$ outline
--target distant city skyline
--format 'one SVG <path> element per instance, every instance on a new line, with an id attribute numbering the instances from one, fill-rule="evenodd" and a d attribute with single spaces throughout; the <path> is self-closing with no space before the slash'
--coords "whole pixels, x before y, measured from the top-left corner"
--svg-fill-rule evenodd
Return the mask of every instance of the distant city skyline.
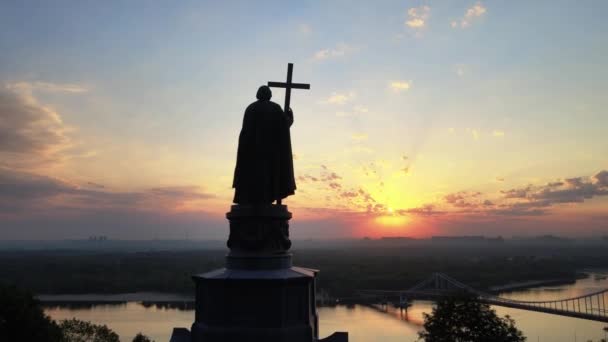
<path id="1" fill-rule="evenodd" d="M 608 235 L 608 98 L 604 95 L 608 89 L 608 23 L 603 16 L 608 8 L 606 1 L 572 2 L 394 1 L 227 2 L 185 1 L 177 3 L 125 2 L 2 2 L 0 8 L 0 239 L 85 239 L 92 235 L 119 239 L 160 238 L 225 239 L 229 228 L 224 214 L 229 210 L 238 136 L 245 107 L 254 100 L 258 85 L 284 79 L 287 62 L 294 62 L 294 82 L 311 83 L 311 91 L 293 92 L 291 100 L 295 121 L 291 129 L 297 193 L 284 201 L 294 214 L 291 233 L 295 239 L 352 238 L 394 236 L 428 237 L 438 235 L 531 236 L 549 234 L 573 237 Z M 284 92 L 273 88 L 273 100 L 282 105 Z"/>

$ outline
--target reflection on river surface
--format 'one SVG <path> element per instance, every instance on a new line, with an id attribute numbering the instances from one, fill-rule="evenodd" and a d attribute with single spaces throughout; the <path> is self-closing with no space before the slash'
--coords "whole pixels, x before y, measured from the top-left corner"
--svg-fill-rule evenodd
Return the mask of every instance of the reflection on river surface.
<path id="1" fill-rule="evenodd" d="M 105 324 L 118 333 L 124 342 L 130 341 L 138 332 L 142 332 L 158 342 L 168 342 L 173 327 L 190 327 L 194 318 L 192 303 L 184 302 L 152 302 L 92 303 L 81 302 L 75 303 L 47 303 L 46 311 L 53 319 L 60 320 L 74 317 L 100 324 Z M 324 337 L 335 331 L 349 331 L 350 342 L 357 341 L 415 341 L 423 320 L 423 313 L 431 311 L 432 303 L 424 301 L 415 301 L 406 313 L 392 308 L 386 312 L 375 308 L 360 305 L 327 307 L 319 307 L 320 327 L 320 336 Z M 563 342 L 597 340 L 605 337 L 602 328 L 608 324 L 573 318 L 508 308 L 494 307 L 499 315 L 509 315 L 515 319 L 517 325 L 531 341 Z M 569 285 L 541 287 L 504 293 L 500 297 L 532 301 L 549 300 L 574 297 L 597 291 L 603 288 L 608 288 L 608 280 L 600 276 L 593 275 Z"/>

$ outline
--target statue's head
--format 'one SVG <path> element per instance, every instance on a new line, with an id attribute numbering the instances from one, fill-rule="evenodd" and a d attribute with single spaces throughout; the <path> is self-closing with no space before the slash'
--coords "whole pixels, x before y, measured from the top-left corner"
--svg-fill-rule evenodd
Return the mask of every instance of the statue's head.
<path id="1" fill-rule="evenodd" d="M 272 93 L 270 87 L 263 85 L 264 86 L 260 86 L 257 92 L 256 96 L 258 100 L 267 101 L 271 99 L 272 95 Z"/>

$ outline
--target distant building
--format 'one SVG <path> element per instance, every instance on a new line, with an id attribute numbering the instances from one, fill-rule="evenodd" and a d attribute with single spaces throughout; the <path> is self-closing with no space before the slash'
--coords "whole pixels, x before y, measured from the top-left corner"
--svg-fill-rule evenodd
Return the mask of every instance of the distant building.
<path id="1" fill-rule="evenodd" d="M 563 243 L 570 242 L 573 240 L 566 238 L 560 237 L 552 235 L 543 235 L 535 238 L 536 241 L 546 243 Z"/>
<path id="2" fill-rule="evenodd" d="M 512 240 L 517 243 L 530 244 L 557 244 L 572 243 L 575 241 L 574 239 L 556 236 L 557 235 L 545 234 L 547 235 L 533 236 L 514 236 Z"/>
<path id="3" fill-rule="evenodd" d="M 431 237 L 431 242 L 454 243 L 501 243 L 505 240 L 500 236 L 493 238 L 487 238 L 484 236 L 479 236 L 475 235 L 473 236 L 435 236 Z"/>
<path id="4" fill-rule="evenodd" d="M 412 241 L 417 240 L 411 237 L 397 236 L 391 236 L 387 237 L 381 237 L 381 240 L 384 241 L 392 241 L 390 242 L 397 241 Z"/>

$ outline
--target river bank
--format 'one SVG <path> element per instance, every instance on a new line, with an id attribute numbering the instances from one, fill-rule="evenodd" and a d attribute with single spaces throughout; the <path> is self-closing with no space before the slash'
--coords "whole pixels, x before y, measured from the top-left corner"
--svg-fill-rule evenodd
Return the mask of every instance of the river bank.
<path id="1" fill-rule="evenodd" d="M 113 303 L 117 304 L 131 302 L 162 303 L 190 303 L 194 302 L 194 296 L 176 293 L 150 292 L 134 292 L 132 293 L 100 294 L 96 293 L 80 294 L 42 294 L 36 295 L 37 299 L 44 303 L 50 304 L 73 303 L 92 303 L 109 304 Z M 581 272 L 574 278 L 565 278 L 516 282 L 490 287 L 489 292 L 497 294 L 502 293 L 532 289 L 547 286 L 553 286 L 570 285 L 581 279 L 589 278 L 590 274 Z M 361 300 L 354 297 L 342 298 L 329 296 L 325 294 L 319 297 L 318 305 L 349 304 L 362 304 Z"/>
<path id="2" fill-rule="evenodd" d="M 173 295 L 154 292 L 133 293 L 109 296 L 105 299 L 138 299 L 142 302 L 122 302 L 117 305 L 106 301 L 96 304 L 81 302 L 70 304 L 43 303 L 47 314 L 56 320 L 70 319 L 74 317 L 98 324 L 105 324 L 119 334 L 122 341 L 130 341 L 140 331 L 157 341 L 168 341 L 173 327 L 189 327 L 194 319 L 194 305 L 182 303 L 153 303 L 154 300 L 170 299 Z M 335 305 L 318 307 L 320 336 L 323 337 L 336 330 L 348 331 L 352 341 L 383 341 L 387 342 L 408 341 L 416 341 L 425 314 L 432 311 L 433 302 L 415 300 L 407 311 L 392 310 L 379 310 L 363 305 Z M 493 307 L 499 316 L 510 315 L 529 341 L 556 342 L 586 341 L 590 340 L 597 341 L 604 337 L 604 323 L 525 310 L 501 307 Z M 504 296 L 517 300 L 528 301 L 550 300 L 574 297 L 608 287 L 608 279 L 597 278 L 592 275 L 572 284 L 531 287 L 527 290 L 519 290 L 510 292 Z M 99 295 L 85 297 L 81 295 L 72 299 L 100 299 Z M 71 296 L 54 297 L 47 296 L 43 299 L 70 299 Z M 177 298 L 185 298 L 179 294 Z"/>
<path id="3" fill-rule="evenodd" d="M 542 280 L 533 280 L 529 281 L 515 282 L 497 286 L 493 286 L 488 289 L 489 293 L 497 294 L 499 293 L 530 289 L 537 287 L 550 286 L 554 286 L 567 285 L 574 284 L 577 280 L 589 278 L 589 274 L 585 273 L 578 273 L 577 276 L 570 278 L 562 278 Z"/>

